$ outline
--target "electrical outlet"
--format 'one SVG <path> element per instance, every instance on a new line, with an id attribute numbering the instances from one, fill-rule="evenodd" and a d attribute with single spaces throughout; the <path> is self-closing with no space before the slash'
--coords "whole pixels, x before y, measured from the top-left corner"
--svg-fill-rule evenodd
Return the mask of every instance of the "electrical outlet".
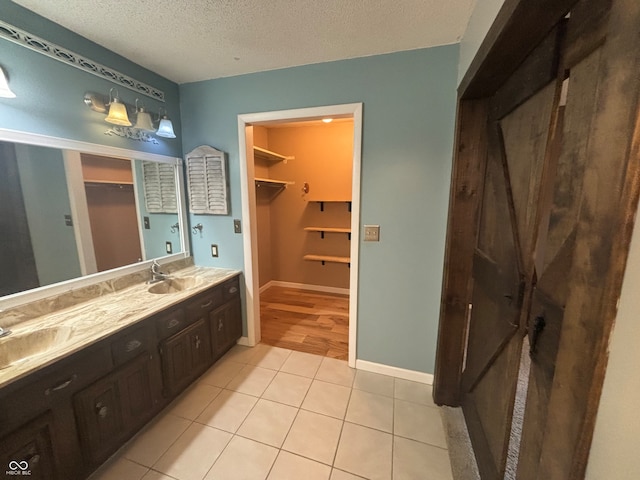
<path id="1" fill-rule="evenodd" d="M 150 229 L 150 221 L 148 216 L 144 216 L 143 218 L 144 228 L 146 229 Z"/>
<path id="2" fill-rule="evenodd" d="M 234 233 L 238 234 L 242 233 L 241 220 L 238 219 L 234 219 L 233 224 L 234 222 Z"/>
<path id="3" fill-rule="evenodd" d="M 168 254 L 172 254 L 172 243 L 170 241 L 166 241 L 166 253 Z"/>
<path id="4" fill-rule="evenodd" d="M 380 226 L 378 225 L 364 225 L 364 241 L 371 241 L 378 242 L 379 240 L 379 234 Z"/>
<path id="5" fill-rule="evenodd" d="M 65 214 L 64 217 L 65 221 L 65 225 L 68 226 L 73 226 L 72 217 L 71 215 Z"/>
<path id="6" fill-rule="evenodd" d="M 212 257 L 218 257 L 218 245 L 216 244 L 211 244 L 211 253 Z"/>

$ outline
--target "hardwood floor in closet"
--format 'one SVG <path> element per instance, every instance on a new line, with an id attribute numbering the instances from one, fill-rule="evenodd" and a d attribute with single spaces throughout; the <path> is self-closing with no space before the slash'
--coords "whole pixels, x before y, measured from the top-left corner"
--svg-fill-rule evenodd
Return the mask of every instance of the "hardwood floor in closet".
<path id="1" fill-rule="evenodd" d="M 348 360 L 349 300 L 349 295 L 344 295 L 274 286 L 260 294 L 260 306 L 262 343 L 303 352 L 311 353 L 344 360 Z"/>

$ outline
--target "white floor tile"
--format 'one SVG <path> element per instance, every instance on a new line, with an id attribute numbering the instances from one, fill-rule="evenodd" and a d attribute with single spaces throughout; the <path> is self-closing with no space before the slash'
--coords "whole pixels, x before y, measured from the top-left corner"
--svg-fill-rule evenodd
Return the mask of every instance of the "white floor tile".
<path id="1" fill-rule="evenodd" d="M 286 349 L 263 344 L 259 344 L 254 348 L 255 352 L 253 356 L 249 359 L 248 364 L 261 367 L 275 370 L 279 370 L 293 351 Z"/>
<path id="2" fill-rule="evenodd" d="M 273 379 L 276 373 L 276 371 L 250 365 L 246 365 L 231 381 L 225 388 L 258 397 L 262 395 Z"/>
<path id="3" fill-rule="evenodd" d="M 234 436 L 206 476 L 204 480 L 265 480 L 275 460 L 278 453 L 278 449 L 242 437 Z"/>
<path id="4" fill-rule="evenodd" d="M 357 370 L 354 383 L 353 388 L 371 393 L 392 397 L 394 396 L 394 377 L 361 370 Z"/>
<path id="5" fill-rule="evenodd" d="M 294 422 L 282 448 L 290 452 L 330 465 L 332 464 L 337 446 L 343 422 L 337 419 L 314 413 L 300 410 Z"/>
<path id="6" fill-rule="evenodd" d="M 263 398 L 297 407 L 301 405 L 311 384 L 312 379 L 282 372 L 278 372 L 263 394 Z"/>
<path id="7" fill-rule="evenodd" d="M 150 467 L 158 460 L 188 427 L 192 423 L 189 420 L 169 414 L 163 414 L 159 418 L 142 430 L 129 444 L 125 446 L 122 452 L 122 456 L 143 465 Z"/>
<path id="8" fill-rule="evenodd" d="M 185 432 L 159 460 L 152 468 L 180 480 L 199 480 L 203 478 L 225 448 L 233 436 L 229 433 L 204 425 L 193 423 Z"/>
<path id="9" fill-rule="evenodd" d="M 394 394 L 395 398 L 416 403 L 437 407 L 437 405 L 433 402 L 432 393 L 432 386 L 427 384 L 401 379 L 395 379 L 395 389 Z"/>
<path id="10" fill-rule="evenodd" d="M 221 388 L 201 383 L 197 383 L 192 386 L 173 402 L 168 411 L 170 413 L 177 416 L 191 420 L 195 420 L 200 413 L 210 404 L 221 391 Z"/>
<path id="11" fill-rule="evenodd" d="M 393 398 L 353 389 L 346 415 L 345 420 L 349 422 L 392 433 L 393 429 L 394 405 L 394 400 Z"/>
<path id="12" fill-rule="evenodd" d="M 293 407 L 271 401 L 260 399 L 243 423 L 236 434 L 270 445 L 280 448 L 284 441 L 295 418 L 298 410 Z"/>
<path id="13" fill-rule="evenodd" d="M 371 480 L 391 480 L 392 472 L 392 435 L 390 434 L 345 422 L 335 460 L 334 466 L 339 469 L 359 475 Z"/>
<path id="14" fill-rule="evenodd" d="M 321 414 L 343 419 L 348 405 L 351 389 L 340 385 L 314 380 L 305 398 L 301 408 Z"/>
<path id="15" fill-rule="evenodd" d="M 221 361 L 231 360 L 238 363 L 247 364 L 248 362 L 255 353 L 255 347 L 250 347 L 238 345 L 235 345 L 222 357 Z"/>
<path id="16" fill-rule="evenodd" d="M 225 388 L 228 384 L 242 369 L 246 364 L 236 362 L 232 360 L 224 360 L 220 360 L 204 374 L 200 378 L 199 382 L 222 388 Z"/>
<path id="17" fill-rule="evenodd" d="M 445 435 L 439 408 L 432 407 L 411 402 L 404 401 L 396 399 L 394 411 L 394 434 L 403 437 L 415 440 L 444 448 L 447 448 Z"/>
<path id="18" fill-rule="evenodd" d="M 144 480 L 174 480 L 173 477 L 170 477 L 162 473 L 153 470 L 149 470 L 149 472 L 141 479 Z M 120 480 L 124 480 L 129 478 L 128 477 L 120 477 Z"/>
<path id="19" fill-rule="evenodd" d="M 230 432 L 235 433 L 247 416 L 258 400 L 258 398 L 240 393 L 227 390 L 223 390 L 209 405 L 196 420 L 197 422 L 221 429 Z"/>
<path id="20" fill-rule="evenodd" d="M 307 353 L 293 351 L 281 368 L 280 371 L 297 375 L 313 378 L 316 374 L 321 363 L 324 357 Z"/>
<path id="21" fill-rule="evenodd" d="M 363 478 L 364 477 L 357 476 L 334 468 L 332 471 L 331 475 L 330 480 L 362 480 Z"/>
<path id="22" fill-rule="evenodd" d="M 284 451 L 280 451 L 275 463 L 268 477 L 268 480 L 292 480 L 296 479 L 313 480 L 329 480 L 329 476 L 331 471 L 331 467 L 297 455 Z"/>
<path id="23" fill-rule="evenodd" d="M 120 480 L 124 479 L 133 480 L 141 480 L 149 469 L 125 458 L 120 457 L 108 461 L 98 470 L 91 476 L 89 480 Z"/>
<path id="24" fill-rule="evenodd" d="M 349 387 L 351 387 L 353 383 L 355 375 L 355 370 L 349 367 L 346 361 L 326 357 L 324 357 L 315 377 L 316 379 Z"/>
<path id="25" fill-rule="evenodd" d="M 412 480 L 424 478 L 430 480 L 453 480 L 451 466 L 448 451 L 434 446 L 395 436 L 394 440 L 393 463 L 393 480 Z"/>

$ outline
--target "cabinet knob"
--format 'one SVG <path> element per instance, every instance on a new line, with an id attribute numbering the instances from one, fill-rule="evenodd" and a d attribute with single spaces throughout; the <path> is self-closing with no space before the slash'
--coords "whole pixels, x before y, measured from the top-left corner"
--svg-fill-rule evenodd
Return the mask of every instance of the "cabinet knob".
<path id="1" fill-rule="evenodd" d="M 135 350 L 141 346 L 142 346 L 142 342 L 136 339 L 127 342 L 125 348 L 126 352 L 130 352 Z"/>
<path id="2" fill-rule="evenodd" d="M 218 326 L 218 331 L 222 331 L 224 327 L 223 324 L 222 319 L 219 319 Z"/>
<path id="3" fill-rule="evenodd" d="M 38 464 L 40 459 L 40 455 L 38 454 L 34 454 L 32 457 L 27 460 L 29 464 L 30 467 L 32 467 Z"/>
<path id="4" fill-rule="evenodd" d="M 96 404 L 95 408 L 97 413 L 99 417 L 104 418 L 108 415 L 108 407 L 104 406 L 101 402 Z"/>
<path id="5" fill-rule="evenodd" d="M 201 342 L 201 341 L 198 334 L 197 336 L 196 334 L 195 339 L 195 348 L 198 349 L 199 349 Z"/>
<path id="6" fill-rule="evenodd" d="M 238 290 L 239 289 L 235 286 L 234 286 L 230 288 L 229 287 L 228 292 L 229 294 L 233 294 L 237 292 Z"/>

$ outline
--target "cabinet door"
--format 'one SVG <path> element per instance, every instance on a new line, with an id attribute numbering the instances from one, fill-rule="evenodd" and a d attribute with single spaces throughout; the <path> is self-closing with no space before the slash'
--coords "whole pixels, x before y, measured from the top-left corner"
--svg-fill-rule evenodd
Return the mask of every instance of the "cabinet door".
<path id="1" fill-rule="evenodd" d="M 161 343 L 162 366 L 165 396 L 173 396 L 183 389 L 211 364 L 211 355 L 210 338 L 207 325 L 203 318 L 192 325 Z"/>
<path id="2" fill-rule="evenodd" d="M 124 431 L 124 426 L 120 403 L 120 397 L 118 380 L 116 376 L 112 374 L 97 382 L 75 396 L 75 408 L 81 444 L 87 459 L 90 464 L 98 463 L 106 459 L 113 450 L 118 446 Z"/>
<path id="3" fill-rule="evenodd" d="M 212 341 L 212 345 L 214 358 L 222 356 L 228 349 L 232 347 L 241 335 L 241 313 L 239 299 L 226 304 L 210 313 L 210 324 Z"/>
<path id="4" fill-rule="evenodd" d="M 0 468 L 7 471 L 7 478 L 11 476 L 28 475 L 30 479 L 55 480 L 60 478 L 55 468 L 52 439 L 53 435 L 53 425 L 50 415 L 46 414 L 24 426 L 0 441 Z"/>
<path id="5" fill-rule="evenodd" d="M 143 354 L 81 392 L 75 398 L 76 414 L 82 447 L 90 464 L 94 465 L 102 462 L 155 413 L 154 405 L 154 387 L 150 354 Z"/>

